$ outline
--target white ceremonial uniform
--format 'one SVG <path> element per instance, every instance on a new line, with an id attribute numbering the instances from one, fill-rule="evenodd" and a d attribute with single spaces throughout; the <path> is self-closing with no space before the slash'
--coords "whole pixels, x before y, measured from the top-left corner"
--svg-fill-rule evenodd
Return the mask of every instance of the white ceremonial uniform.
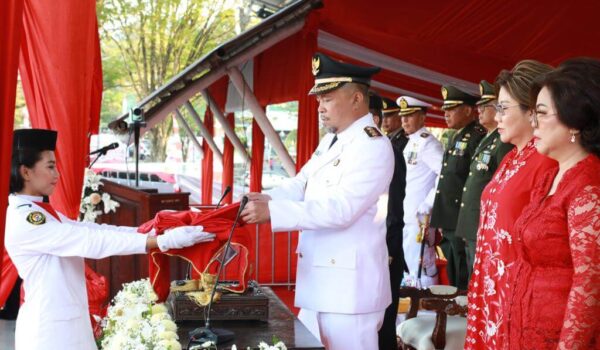
<path id="1" fill-rule="evenodd" d="M 383 320 L 384 311 L 391 301 L 387 248 L 385 238 L 385 222 L 375 219 L 379 196 L 387 192 L 393 174 L 394 158 L 390 141 L 380 133 L 373 123 L 370 113 L 356 121 L 345 130 L 337 135 L 338 141 L 329 149 L 334 135 L 330 133 L 323 138 L 314 154 L 295 177 L 286 181 L 279 187 L 267 192 L 272 197 L 269 206 L 273 231 L 302 230 L 297 249 L 298 256 L 295 305 L 306 311 L 317 314 L 322 341 L 331 349 L 377 349 L 377 332 Z M 370 323 L 366 328 L 371 327 L 370 337 L 362 335 L 354 329 L 340 328 L 340 324 L 350 324 L 346 321 L 335 322 L 336 317 L 324 317 L 323 313 L 350 316 L 377 313 L 376 317 L 355 317 Z M 366 127 L 380 135 L 369 137 Z M 320 324 L 324 319 L 331 319 L 332 324 Z M 323 339 L 324 332 L 331 339 Z"/>
<path id="2" fill-rule="evenodd" d="M 42 197 L 36 197 L 20 195 L 10 195 L 7 213 L 5 247 L 23 282 L 25 301 L 21 307 L 17 318 L 15 340 L 16 350 L 60 349 L 64 350 L 75 349 L 80 350 L 97 349 L 92 332 L 88 309 L 87 293 L 85 279 L 84 258 L 98 259 L 114 255 L 140 254 L 146 252 L 146 234 L 134 233 L 136 228 L 76 222 L 59 213 L 60 221 L 33 201 L 42 202 Z"/>
<path id="3" fill-rule="evenodd" d="M 436 179 L 440 174 L 443 160 L 443 146 L 431 133 L 427 128 L 423 127 L 414 133 L 408 136 L 409 140 L 403 152 L 406 165 L 406 193 L 404 201 L 404 215 L 403 244 L 405 260 L 411 276 L 411 280 L 416 281 L 419 263 L 421 244 L 415 240 L 420 230 L 417 215 L 417 210 L 421 204 L 425 203 L 431 211 L 435 197 Z M 424 267 L 427 272 L 423 271 L 421 277 L 421 286 L 424 288 L 437 282 L 437 270 L 435 266 L 435 248 L 426 246 L 424 253 Z"/>

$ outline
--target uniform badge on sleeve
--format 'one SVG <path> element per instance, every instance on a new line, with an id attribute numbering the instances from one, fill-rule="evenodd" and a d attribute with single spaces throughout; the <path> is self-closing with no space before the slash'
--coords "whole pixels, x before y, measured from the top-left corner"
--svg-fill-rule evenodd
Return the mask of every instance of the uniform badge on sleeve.
<path id="1" fill-rule="evenodd" d="M 376 128 L 371 126 L 368 126 L 364 128 L 364 130 L 370 138 L 371 137 L 378 137 L 382 136 L 381 132 Z"/>
<path id="2" fill-rule="evenodd" d="M 41 225 L 45 223 L 46 222 L 46 218 L 44 214 L 38 211 L 34 211 L 34 212 L 29 213 L 26 219 L 27 221 L 28 222 L 34 225 Z"/>

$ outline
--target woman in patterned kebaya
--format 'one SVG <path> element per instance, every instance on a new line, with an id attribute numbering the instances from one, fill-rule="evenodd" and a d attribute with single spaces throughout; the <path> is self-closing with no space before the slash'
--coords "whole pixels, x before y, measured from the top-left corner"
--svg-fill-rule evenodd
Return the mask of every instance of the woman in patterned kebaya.
<path id="1" fill-rule="evenodd" d="M 522 243 L 519 247 L 521 251 L 515 264 L 508 320 L 510 349 L 563 350 L 600 349 L 598 332 L 600 324 L 600 99 L 600 60 L 580 58 L 566 61 L 556 70 L 546 75 L 532 90 L 532 100 L 536 101 L 536 111 L 533 116 L 534 134 L 537 138 L 536 147 L 539 152 L 557 161 L 559 166 L 547 171 L 536 180 L 536 185 L 532 191 L 531 201 L 515 225 L 515 233 Z"/>
<path id="2" fill-rule="evenodd" d="M 480 219 L 474 265 L 468 292 L 469 308 L 465 349 L 503 349 L 507 332 L 504 313 L 509 295 L 509 287 L 512 283 L 512 269 L 516 256 L 518 241 L 514 234 L 514 223 L 529 200 L 532 187 L 537 177 L 548 169 L 556 167 L 556 162 L 538 153 L 535 148 L 531 118 L 535 107 L 530 103 L 529 92 L 534 79 L 550 71 L 552 67 L 533 60 L 520 61 L 512 70 L 501 71 L 495 82 L 498 99 L 496 118 L 502 142 L 509 143 L 517 146 L 505 156 L 492 179 L 482 193 Z"/>

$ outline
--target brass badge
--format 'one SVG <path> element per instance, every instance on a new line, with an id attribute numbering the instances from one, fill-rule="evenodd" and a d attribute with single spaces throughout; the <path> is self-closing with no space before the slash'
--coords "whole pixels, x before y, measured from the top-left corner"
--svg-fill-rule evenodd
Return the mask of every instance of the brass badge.
<path id="1" fill-rule="evenodd" d="M 444 100 L 448 99 L 447 98 L 448 93 L 446 88 L 444 87 L 442 87 L 441 92 Z"/>
<path id="2" fill-rule="evenodd" d="M 480 91 L 480 95 L 482 95 L 483 97 L 484 93 L 484 88 L 483 84 L 480 83 L 479 85 Z"/>
<path id="3" fill-rule="evenodd" d="M 338 166 L 340 162 L 340 159 L 336 159 L 333 164 L 333 166 Z"/>
<path id="4" fill-rule="evenodd" d="M 400 103 L 400 108 L 402 109 L 406 109 L 408 108 L 408 104 L 406 100 L 403 98 L 401 98 Z"/>
<path id="5" fill-rule="evenodd" d="M 320 66 L 320 58 L 318 57 L 314 57 L 312 60 L 312 73 L 315 77 L 319 72 Z"/>
<path id="6" fill-rule="evenodd" d="M 29 213 L 26 219 L 28 222 L 34 225 L 41 225 L 45 223 L 46 222 L 46 218 L 44 214 L 38 211 L 34 211 L 34 212 Z"/>
<path id="7" fill-rule="evenodd" d="M 387 107 L 387 104 L 385 100 L 382 100 L 382 103 L 383 109 L 387 109 L 388 105 Z"/>

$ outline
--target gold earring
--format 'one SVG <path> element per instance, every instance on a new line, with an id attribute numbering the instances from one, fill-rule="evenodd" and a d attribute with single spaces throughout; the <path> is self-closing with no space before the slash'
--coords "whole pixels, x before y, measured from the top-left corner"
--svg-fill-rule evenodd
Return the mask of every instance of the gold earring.
<path id="1" fill-rule="evenodd" d="M 570 142 L 573 143 L 575 143 L 576 139 L 575 134 L 576 133 L 572 131 L 571 134 Z"/>

